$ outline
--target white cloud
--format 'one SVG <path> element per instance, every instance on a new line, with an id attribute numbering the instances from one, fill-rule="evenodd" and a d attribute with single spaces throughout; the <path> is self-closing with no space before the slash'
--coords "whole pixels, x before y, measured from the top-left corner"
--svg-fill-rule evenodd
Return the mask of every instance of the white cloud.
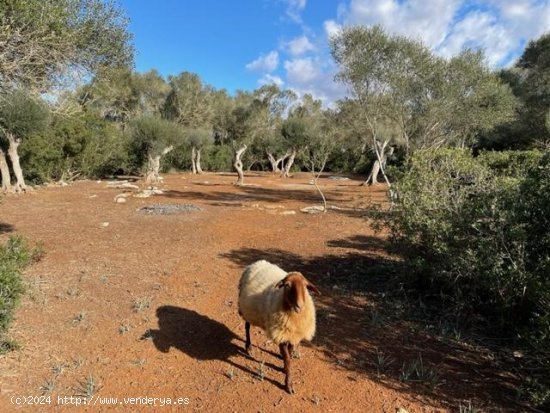
<path id="1" fill-rule="evenodd" d="M 301 13 L 304 9 L 306 5 L 306 0 L 282 0 L 287 3 L 286 14 L 290 19 L 297 23 L 302 23 Z"/>
<path id="2" fill-rule="evenodd" d="M 485 49 L 488 62 L 493 66 L 502 66 L 511 63 L 521 52 L 526 40 L 536 38 L 550 30 L 550 0 L 350 0 L 346 5 L 340 7 L 336 22 L 330 20 L 325 23 L 325 31 L 328 35 L 336 24 L 349 25 L 361 24 L 368 25 L 381 24 L 387 31 L 420 39 L 435 51 L 445 56 L 450 56 L 457 53 L 465 47 Z"/>
<path id="3" fill-rule="evenodd" d="M 284 67 L 286 70 L 287 79 L 288 79 L 290 83 L 297 84 L 301 85 L 306 84 L 312 81 L 317 77 L 319 73 L 318 68 L 313 62 L 312 58 L 295 58 L 297 59 L 288 60 L 284 62 Z"/>
<path id="4" fill-rule="evenodd" d="M 286 70 L 286 87 L 292 90 L 300 96 L 308 93 L 312 95 L 316 98 L 322 100 L 325 106 L 330 106 L 337 100 L 343 98 L 346 94 L 346 89 L 344 85 L 333 81 L 336 69 L 335 64 L 327 58 L 309 58 L 297 58 L 285 61 L 284 66 Z"/>
<path id="5" fill-rule="evenodd" d="M 460 5 L 459 0 L 407 0 L 403 1 L 395 0 L 351 0 L 349 5 L 343 12 L 343 24 L 381 25 L 390 32 L 405 35 L 422 40 L 432 47 L 437 47 L 444 41 L 449 27 Z"/>
<path id="6" fill-rule="evenodd" d="M 258 81 L 258 84 L 261 86 L 265 85 L 274 84 L 278 86 L 278 87 L 282 87 L 285 83 L 279 76 L 268 74 L 263 75 Z"/>
<path id="7" fill-rule="evenodd" d="M 444 45 L 438 49 L 439 53 L 447 57 L 453 56 L 459 53 L 464 47 L 477 48 L 484 48 L 487 60 L 490 65 L 495 66 L 502 62 L 504 62 L 509 55 L 510 51 L 514 49 L 514 41 L 507 33 L 504 27 L 500 26 L 495 17 L 488 13 L 478 12 L 480 13 L 470 13 L 462 20 L 456 23 L 452 29 Z M 492 45 L 490 49 L 487 45 Z"/>
<path id="8" fill-rule="evenodd" d="M 301 36 L 296 38 L 292 40 L 287 43 L 288 51 L 294 56 L 298 56 L 308 52 L 309 51 L 313 51 L 317 48 L 311 43 L 306 35 Z"/>
<path id="9" fill-rule="evenodd" d="M 332 37 L 339 34 L 342 30 L 342 26 L 338 24 L 333 20 L 329 20 L 324 22 L 323 26 L 325 31 L 326 37 L 330 39 Z"/>
<path id="10" fill-rule="evenodd" d="M 279 63 L 279 56 L 277 51 L 272 51 L 266 55 L 261 54 L 257 59 L 247 64 L 246 68 L 251 71 L 262 72 L 273 72 L 277 67 Z"/>
<path id="11" fill-rule="evenodd" d="M 302 22 L 302 13 L 306 5 L 306 0 L 277 0 L 285 3 L 287 16 L 301 25 L 304 34 L 282 45 L 280 49 L 284 70 L 277 70 L 279 57 L 271 52 L 246 66 L 252 70 L 263 69 L 263 73 L 272 73 L 261 78 L 258 82 L 282 84 L 299 94 L 310 93 L 329 105 L 346 94 L 345 86 L 332 80 L 337 69 L 331 58 L 327 42 L 313 42 L 323 29 L 326 40 L 342 31 L 344 27 L 352 25 L 381 25 L 387 32 L 419 39 L 438 54 L 447 57 L 455 55 L 466 47 L 484 49 L 488 63 L 496 68 L 510 64 L 521 55 L 526 42 L 539 37 L 550 30 L 550 0 L 340 0 L 334 10 L 334 17 L 323 22 L 323 26 L 312 29 L 306 26 L 307 22 Z"/>

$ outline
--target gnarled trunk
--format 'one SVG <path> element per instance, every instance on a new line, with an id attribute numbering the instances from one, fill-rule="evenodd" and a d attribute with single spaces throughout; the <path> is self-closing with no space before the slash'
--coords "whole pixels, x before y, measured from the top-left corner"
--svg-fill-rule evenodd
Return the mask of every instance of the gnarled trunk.
<path id="1" fill-rule="evenodd" d="M 272 172 L 280 172 L 280 170 L 278 166 L 278 162 L 275 158 L 272 153 L 266 151 L 268 159 L 271 165 Z"/>
<path id="2" fill-rule="evenodd" d="M 242 160 L 241 161 L 242 156 L 246 150 L 247 148 L 247 144 L 243 144 L 240 148 L 236 150 L 235 155 L 235 160 L 233 165 L 237 171 L 238 177 L 237 181 L 234 185 L 243 185 L 244 181 L 244 176 Z"/>
<path id="3" fill-rule="evenodd" d="M 201 166 L 201 148 L 196 148 L 194 145 L 192 148 L 192 173 L 195 174 L 202 174 L 203 172 Z"/>
<path id="4" fill-rule="evenodd" d="M 297 153 L 296 149 L 292 149 L 289 155 L 288 160 L 284 166 L 284 169 L 282 174 L 280 175 L 283 177 L 290 177 L 289 172 L 293 164 Z"/>
<path id="5" fill-rule="evenodd" d="M 173 145 L 166 148 L 159 154 L 154 155 L 148 152 L 148 162 L 147 166 L 146 179 L 145 179 L 147 184 L 152 184 L 160 182 L 160 173 L 159 175 L 160 167 L 160 161 L 161 157 L 173 150 Z"/>
<path id="6" fill-rule="evenodd" d="M 12 164 L 12 168 L 16 179 L 16 184 L 15 182 L 14 188 L 16 192 L 24 192 L 29 189 L 26 184 L 24 180 L 23 172 L 21 167 L 18 152 L 18 148 L 21 142 L 21 140 L 17 138 L 11 133 L 6 133 L 9 143 L 8 153 Z"/>
<path id="7" fill-rule="evenodd" d="M 11 184 L 11 178 L 9 168 L 7 162 L 6 155 L 3 149 L 0 147 L 0 171 L 2 182 L 2 190 L 5 194 L 5 192 L 13 192 L 13 188 Z"/>
<path id="8" fill-rule="evenodd" d="M 287 151 L 283 156 L 279 157 L 276 161 L 277 168 L 280 172 L 284 166 L 284 161 L 291 155 L 291 151 L 289 150 L 287 150 Z M 279 164 L 281 165 L 279 168 Z"/>
<path id="9" fill-rule="evenodd" d="M 374 163 L 370 173 L 365 181 L 362 185 L 369 185 L 369 183 L 373 185 L 378 184 L 378 176 L 381 171 L 385 168 L 387 162 L 387 158 L 393 154 L 394 148 L 390 147 L 386 152 L 388 141 L 384 141 L 382 144 L 376 140 L 376 146 L 375 150 L 377 155 L 377 158 Z"/>

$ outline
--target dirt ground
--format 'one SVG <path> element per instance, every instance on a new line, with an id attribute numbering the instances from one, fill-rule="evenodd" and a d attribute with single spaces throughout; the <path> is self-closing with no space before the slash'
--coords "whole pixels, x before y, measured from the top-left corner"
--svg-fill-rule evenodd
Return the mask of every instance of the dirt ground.
<path id="1" fill-rule="evenodd" d="M 373 231 L 360 208 L 385 201 L 384 186 L 368 188 L 358 186 L 359 180 L 320 179 L 330 204 L 340 208 L 323 215 L 302 214 L 299 209 L 320 202 L 307 174 L 284 180 L 270 174 L 247 176 L 245 187 L 233 187 L 233 174 L 169 174 L 161 187 L 167 192 L 147 198 L 128 197 L 126 203 L 115 203 L 113 198 L 123 190 L 109 187 L 106 181 L 80 181 L 65 187 L 42 187 L 27 195 L 5 197 L 0 205 L 0 241 L 16 233 L 44 249 L 44 258 L 24 271 L 28 288 L 9 333 L 22 347 L 0 358 L 0 411 L 116 411 L 295 412 L 394 412 L 401 407 L 410 413 L 456 411 L 466 399 L 485 411 L 518 411 L 510 401 L 514 378 L 496 368 L 490 354 L 468 346 L 446 342 L 399 323 L 375 322 L 372 309 L 376 287 L 369 293 L 370 278 L 362 276 L 366 267 L 392 259 L 383 251 L 384 236 Z M 300 270 L 323 291 L 316 301 L 318 313 L 317 334 L 312 343 L 303 343 L 293 361 L 295 396 L 283 391 L 284 376 L 276 348 L 259 329 L 252 329 L 253 359 L 243 353 L 244 324 L 237 312 L 237 283 L 244 266 L 259 259 L 267 259 L 288 270 Z M 403 365 L 419 358 L 437 374 L 431 386 L 401 377 Z M 199 205 L 203 210 L 171 215 L 149 215 L 137 210 L 152 204 L 189 204 Z M 89 395 L 92 405 L 75 406 L 62 397 Z M 51 396 L 39 405 L 15 404 L 43 394 Z M 131 398 L 149 397 L 156 407 L 129 404 Z M 368 288 L 355 291 L 346 280 L 350 275 Z M 188 404 L 160 406 L 169 402 L 187 398 Z M 387 364 L 376 357 L 383 353 Z"/>

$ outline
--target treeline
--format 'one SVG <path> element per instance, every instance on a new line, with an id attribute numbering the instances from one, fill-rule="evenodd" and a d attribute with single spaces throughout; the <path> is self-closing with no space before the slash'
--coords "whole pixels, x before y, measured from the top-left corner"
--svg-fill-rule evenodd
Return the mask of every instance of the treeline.
<path id="1" fill-rule="evenodd" d="M 292 168 L 299 169 L 370 173 L 368 181 L 376 184 L 379 172 L 390 183 L 385 164 L 404 164 L 416 150 L 446 147 L 493 149 L 545 147 L 548 141 L 548 101 L 539 94 L 549 36 L 530 43 L 523 56 L 513 68 L 496 73 L 486 66 L 482 53 L 467 50 L 449 60 L 437 56 L 422 43 L 405 37 L 387 35 L 382 28 L 351 27 L 331 39 L 330 47 L 339 70 L 336 78 L 350 90 L 350 96 L 327 107 L 310 95 L 298 96 L 292 91 L 270 84 L 251 91 L 238 91 L 233 95 L 204 83 L 197 74 L 186 72 L 164 78 L 155 70 L 140 74 L 132 70 L 133 49 L 123 13 L 113 4 L 99 1 L 79 2 L 63 1 L 14 0 L 3 2 L 0 17 L 8 52 L 0 56 L 0 167 L 3 191 L 25 191 L 27 180 L 36 183 L 120 174 L 144 174 L 148 183 L 157 182 L 161 168 L 192 171 L 199 174 L 204 170 L 238 170 L 238 184 L 243 182 L 245 169 L 270 170 L 287 177 Z M 63 92 L 58 88 L 75 79 L 76 74 L 91 79 L 81 87 Z"/>

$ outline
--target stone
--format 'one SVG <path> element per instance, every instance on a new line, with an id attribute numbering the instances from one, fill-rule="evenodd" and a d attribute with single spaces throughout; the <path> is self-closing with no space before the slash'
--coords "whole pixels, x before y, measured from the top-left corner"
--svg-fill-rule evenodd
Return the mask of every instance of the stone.
<path id="1" fill-rule="evenodd" d="M 299 210 L 304 213 L 315 214 L 324 212 L 324 207 L 319 205 L 313 205 L 315 206 L 306 207 Z"/>

